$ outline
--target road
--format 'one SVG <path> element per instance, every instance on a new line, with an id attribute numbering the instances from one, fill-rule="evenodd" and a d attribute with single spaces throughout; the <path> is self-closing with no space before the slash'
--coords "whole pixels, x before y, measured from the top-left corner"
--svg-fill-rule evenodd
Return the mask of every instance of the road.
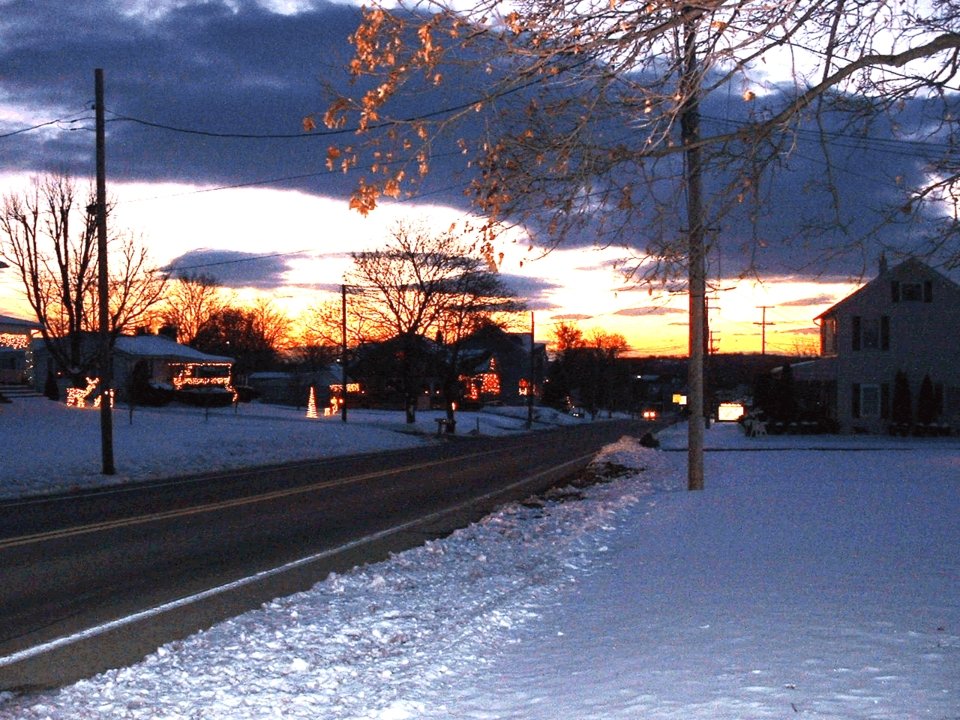
<path id="1" fill-rule="evenodd" d="M 639 434 L 648 428 L 634 421 L 609 421 L 506 438 L 462 438 L 410 450 L 335 458 L 218 474 L 209 474 L 41 499 L 0 504 L 0 690 L 58 686 L 112 667 L 130 664 L 161 645 L 277 597 L 308 588 L 329 574 L 448 533 L 479 517 L 502 502 L 529 495 L 576 474 L 602 446 L 627 433 Z"/>

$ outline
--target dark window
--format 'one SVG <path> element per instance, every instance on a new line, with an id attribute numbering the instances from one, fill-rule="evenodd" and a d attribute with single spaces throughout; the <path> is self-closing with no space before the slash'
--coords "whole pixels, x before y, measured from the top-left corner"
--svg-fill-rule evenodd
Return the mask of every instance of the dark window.
<path id="1" fill-rule="evenodd" d="M 922 285 L 918 282 L 905 282 L 901 284 L 901 298 L 903 302 L 920 302 L 922 299 Z"/>
<path id="2" fill-rule="evenodd" d="M 882 403 L 881 390 L 880 386 L 871 384 L 872 385 L 860 385 L 860 398 L 859 405 L 860 417 L 880 417 L 882 414 Z"/>
<path id="3" fill-rule="evenodd" d="M 860 404 L 861 385 L 855 382 L 852 387 L 851 399 L 852 403 L 851 407 L 852 417 L 856 419 L 861 417 Z"/>
<path id="4" fill-rule="evenodd" d="M 890 350 L 890 317 L 886 316 L 867 318 L 860 316 L 852 316 L 852 338 L 851 343 L 853 351 L 868 350 Z"/>
<path id="5" fill-rule="evenodd" d="M 861 323 L 862 334 L 861 343 L 862 349 L 879 349 L 881 346 L 881 324 L 879 318 L 862 318 Z"/>

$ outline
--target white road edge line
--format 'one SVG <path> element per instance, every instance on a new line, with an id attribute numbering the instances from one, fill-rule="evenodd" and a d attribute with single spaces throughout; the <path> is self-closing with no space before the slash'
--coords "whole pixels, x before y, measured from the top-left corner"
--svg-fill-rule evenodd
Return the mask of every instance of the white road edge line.
<path id="1" fill-rule="evenodd" d="M 471 505 L 535 481 L 545 475 L 580 463 L 594 456 L 590 453 L 538 473 L 497 490 L 391 528 L 359 538 L 334 548 L 329 549 L 244 578 L 139 612 L 22 650 L 0 658 L 0 667 L 9 666 L 143 620 L 243 587 L 334 555 L 389 536 L 460 510 Z"/>

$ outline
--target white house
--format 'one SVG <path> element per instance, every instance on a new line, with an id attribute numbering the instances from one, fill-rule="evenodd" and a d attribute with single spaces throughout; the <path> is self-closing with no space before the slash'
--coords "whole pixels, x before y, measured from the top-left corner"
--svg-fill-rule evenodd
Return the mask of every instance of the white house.
<path id="1" fill-rule="evenodd" d="M 899 371 L 906 374 L 915 404 L 923 377 L 928 375 L 935 389 L 941 422 L 960 430 L 960 286 L 919 260 L 909 259 L 890 269 L 882 260 L 878 276 L 816 318 L 821 334 L 821 359 L 805 368 L 795 367 L 795 381 L 824 380 L 825 371 L 830 376 L 835 406 L 831 409 L 841 432 L 886 432 L 889 425 L 894 378 Z"/>

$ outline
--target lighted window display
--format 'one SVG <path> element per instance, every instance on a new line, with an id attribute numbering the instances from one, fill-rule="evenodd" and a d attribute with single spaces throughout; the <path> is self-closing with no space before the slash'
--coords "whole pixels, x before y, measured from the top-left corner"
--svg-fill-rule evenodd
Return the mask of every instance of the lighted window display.
<path id="1" fill-rule="evenodd" d="M 745 406 L 741 403 L 737 403 L 729 402 L 727 403 L 721 403 L 718 408 L 717 420 L 720 422 L 736 422 L 740 420 L 745 413 Z"/>
<path id="2" fill-rule="evenodd" d="M 178 390 L 187 386 L 217 386 L 229 388 L 231 363 L 184 363 L 184 364 L 171 364 L 171 371 L 174 373 L 170 383 Z"/>
<path id="3" fill-rule="evenodd" d="M 22 334 L 4 333 L 0 333 L 0 348 L 20 350 L 26 350 L 30 344 L 30 338 Z"/>
<path id="4" fill-rule="evenodd" d="M 361 393 L 361 387 L 359 383 L 347 383 L 347 393 Z M 332 394 L 333 393 L 338 394 L 341 392 L 342 384 L 332 384 L 328 386 Z"/>

